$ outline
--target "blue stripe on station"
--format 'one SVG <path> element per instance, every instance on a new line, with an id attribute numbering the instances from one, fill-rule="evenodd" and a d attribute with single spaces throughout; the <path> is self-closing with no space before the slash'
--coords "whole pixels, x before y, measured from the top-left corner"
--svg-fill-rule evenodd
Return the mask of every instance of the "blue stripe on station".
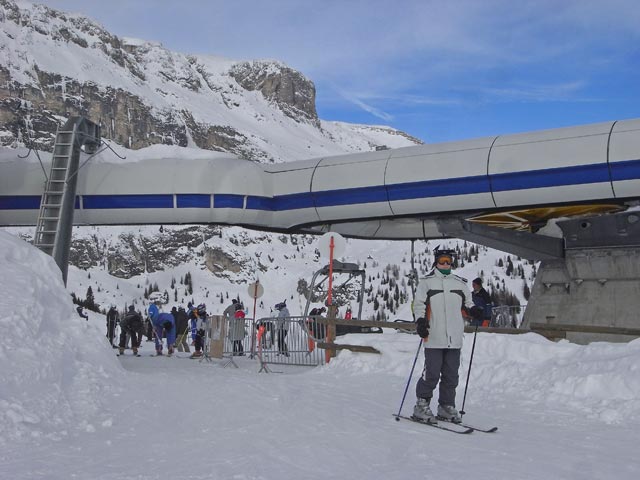
<path id="1" fill-rule="evenodd" d="M 41 196 L 28 196 L 0 196 L 0 210 L 31 210 L 40 208 Z"/>
<path id="2" fill-rule="evenodd" d="M 211 194 L 176 194 L 176 204 L 177 208 L 211 208 Z"/>
<path id="3" fill-rule="evenodd" d="M 250 210 L 273 211 L 274 209 L 274 203 L 275 203 L 273 198 L 257 196 L 247 196 L 246 208 Z"/>
<path id="4" fill-rule="evenodd" d="M 214 194 L 214 208 L 237 208 L 242 209 L 244 206 L 244 195 L 232 194 Z"/>
<path id="5" fill-rule="evenodd" d="M 542 170 L 538 170 L 491 175 L 491 182 L 494 192 L 501 191 L 522 190 L 536 188 L 550 187 L 566 185 L 587 184 L 609 182 L 609 172 L 607 164 L 592 164 L 575 167 L 569 167 L 553 168 Z"/>
<path id="6" fill-rule="evenodd" d="M 273 204 L 273 211 L 281 211 L 308 208 L 314 208 L 315 206 L 311 192 L 306 192 L 302 193 L 298 193 L 275 196 Z"/>
<path id="7" fill-rule="evenodd" d="M 247 196 L 246 208 L 251 210 L 272 211 L 283 211 L 310 208 L 406 200 L 481 193 L 520 190 L 568 185 L 574 185 L 640 179 L 640 160 L 630 160 L 601 164 L 594 164 L 526 171 L 482 176 L 465 177 L 394 184 L 383 186 L 374 186 L 280 195 L 272 198 L 252 195 Z M 173 208 L 173 194 L 140 194 L 136 195 L 86 195 L 82 197 L 84 209 L 138 209 Z M 0 196 L 0 210 L 40 209 L 40 196 Z M 176 194 L 176 208 L 211 208 L 211 194 Z M 234 194 L 213 194 L 213 208 L 227 208 L 240 209 L 245 208 L 244 195 Z M 75 208 L 79 208 L 79 201 L 77 196 Z"/>
<path id="8" fill-rule="evenodd" d="M 83 209 L 122 209 L 173 208 L 173 194 L 137 194 L 135 195 L 87 195 L 83 196 Z"/>
<path id="9" fill-rule="evenodd" d="M 338 205 L 344 205 L 368 203 L 384 202 L 388 201 L 387 186 L 372 186 L 370 187 L 363 187 L 334 190 L 315 192 L 311 193 L 316 207 L 328 207 Z"/>
<path id="10" fill-rule="evenodd" d="M 615 162 L 610 164 L 611 170 L 611 176 L 613 181 L 631 180 L 640 178 L 640 160 L 630 160 L 626 161 Z"/>
<path id="11" fill-rule="evenodd" d="M 388 186 L 390 201 L 399 200 L 405 200 L 434 197 L 483 193 L 490 191 L 490 185 L 487 176 L 475 176 L 471 177 L 463 177 L 452 179 L 446 179 L 396 184 Z"/>

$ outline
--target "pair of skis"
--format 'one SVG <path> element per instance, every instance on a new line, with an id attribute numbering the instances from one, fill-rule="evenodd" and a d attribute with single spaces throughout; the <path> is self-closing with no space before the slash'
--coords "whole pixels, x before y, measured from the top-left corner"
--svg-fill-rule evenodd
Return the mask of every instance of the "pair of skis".
<path id="1" fill-rule="evenodd" d="M 475 431 L 485 433 L 495 433 L 499 428 L 496 426 L 488 428 L 484 428 L 464 423 L 454 423 L 442 420 L 441 420 L 436 424 L 424 421 L 412 416 L 408 416 L 393 414 L 396 420 L 403 419 L 424 425 L 458 434 L 469 434 Z"/>

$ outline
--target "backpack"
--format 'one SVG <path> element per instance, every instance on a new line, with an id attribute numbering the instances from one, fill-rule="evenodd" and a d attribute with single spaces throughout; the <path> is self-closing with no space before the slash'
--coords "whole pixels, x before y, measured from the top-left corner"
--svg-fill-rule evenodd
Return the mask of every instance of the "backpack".
<path id="1" fill-rule="evenodd" d="M 130 330 L 137 331 L 142 328 L 142 322 L 140 316 L 137 312 L 128 312 L 125 316 L 121 323 L 122 328 L 126 330 Z"/>

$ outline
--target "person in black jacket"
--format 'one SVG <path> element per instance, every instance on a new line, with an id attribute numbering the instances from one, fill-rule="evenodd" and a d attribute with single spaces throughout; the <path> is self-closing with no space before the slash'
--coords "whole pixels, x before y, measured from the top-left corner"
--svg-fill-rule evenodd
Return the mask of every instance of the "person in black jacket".
<path id="1" fill-rule="evenodd" d="M 470 324 L 473 326 L 481 326 L 486 327 L 490 326 L 492 315 L 492 305 L 489 293 L 483 288 L 482 284 L 483 282 L 481 278 L 475 278 L 472 283 L 472 300 L 475 306 L 480 308 L 472 312 L 473 318 Z"/>
<path id="2" fill-rule="evenodd" d="M 174 314 L 176 325 L 176 343 L 177 351 L 181 352 L 185 352 L 189 353 L 190 351 L 188 339 L 189 328 L 188 315 L 185 310 L 181 305 Z M 173 314 L 173 308 L 172 311 Z"/>
<path id="3" fill-rule="evenodd" d="M 127 313 L 120 323 L 121 333 L 120 332 L 119 350 L 119 354 L 122 355 L 125 349 L 127 335 L 130 335 L 132 351 L 134 355 L 138 356 L 138 348 L 139 348 L 142 335 L 143 322 L 142 317 L 139 313 L 135 311 L 135 307 L 131 304 Z"/>
<path id="4" fill-rule="evenodd" d="M 107 314 L 106 319 L 107 334 L 106 335 L 109 340 L 109 342 L 113 348 L 118 348 L 112 344 L 113 342 L 115 334 L 115 329 L 117 324 L 119 320 L 119 315 L 115 306 L 111 306 Z"/>
<path id="5" fill-rule="evenodd" d="M 326 308 L 324 306 L 319 308 L 313 308 L 309 313 L 309 318 L 307 321 L 307 323 L 310 335 L 320 341 L 325 341 L 325 324 L 316 320 L 319 318 L 323 318 L 323 314 L 326 312 Z"/>

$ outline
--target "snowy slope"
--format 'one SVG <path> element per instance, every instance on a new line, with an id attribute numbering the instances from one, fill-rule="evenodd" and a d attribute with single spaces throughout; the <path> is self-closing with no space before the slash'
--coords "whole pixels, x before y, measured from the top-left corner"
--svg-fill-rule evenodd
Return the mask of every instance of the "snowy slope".
<path id="1" fill-rule="evenodd" d="M 391 415 L 397 411 L 418 343 L 417 337 L 387 330 L 383 335 L 352 335 L 344 338 L 351 343 L 370 344 L 383 351 L 380 356 L 343 352 L 327 366 L 314 368 L 289 367 L 280 374 L 258 373 L 258 364 L 247 357 L 238 358 L 239 370 L 185 359 L 147 356 L 151 344 L 143 342 L 143 357 L 116 357 L 104 337 L 104 316 L 92 315 L 88 323 L 76 315 L 51 259 L 27 244 L 0 231 L 1 300 L 0 317 L 4 336 L 0 352 L 0 478 L 13 479 L 161 479 L 165 478 L 202 479 L 450 478 L 455 479 L 635 479 L 640 473 L 636 452 L 640 407 L 640 339 L 627 344 L 596 343 L 586 346 L 550 342 L 532 333 L 520 336 L 478 335 L 465 409 L 468 422 L 499 426 L 498 433 L 460 436 L 405 422 L 395 423 Z M 473 335 L 466 335 L 458 398 L 461 403 Z M 411 387 L 403 411 L 409 412 L 414 399 Z"/>

